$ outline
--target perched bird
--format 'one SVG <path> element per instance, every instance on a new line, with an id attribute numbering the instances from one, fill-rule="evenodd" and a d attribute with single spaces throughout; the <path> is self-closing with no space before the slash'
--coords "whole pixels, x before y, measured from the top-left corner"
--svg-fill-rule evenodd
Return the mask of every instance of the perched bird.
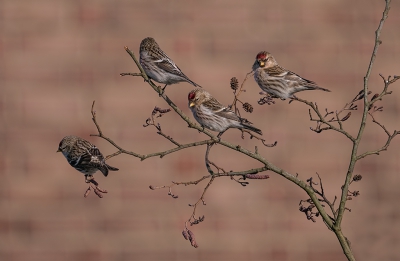
<path id="1" fill-rule="evenodd" d="M 140 63 L 148 77 L 160 83 L 166 84 L 162 90 L 164 91 L 167 85 L 174 84 L 185 81 L 197 87 L 202 87 L 195 83 L 188 78 L 180 69 L 160 48 L 156 41 L 152 37 L 148 37 L 143 39 L 140 45 Z"/>
<path id="2" fill-rule="evenodd" d="M 188 95 L 188 99 L 189 107 L 191 110 L 195 119 L 202 126 L 211 130 L 219 132 L 218 138 L 229 128 L 247 129 L 262 135 L 262 131 L 250 125 L 251 123 L 244 119 L 238 116 L 229 108 L 222 105 L 218 100 L 213 97 L 206 91 L 202 89 L 193 89 Z"/>
<path id="3" fill-rule="evenodd" d="M 116 171 L 120 169 L 112 167 L 105 163 L 104 157 L 96 146 L 85 140 L 79 137 L 75 136 L 65 136 L 61 141 L 58 148 L 57 152 L 62 152 L 69 164 L 77 170 L 84 174 L 87 180 L 91 178 L 96 171 L 99 170 L 103 173 L 104 176 L 107 176 L 109 171 Z"/>
<path id="4" fill-rule="evenodd" d="M 298 75 L 290 71 L 285 69 L 279 65 L 271 54 L 267 52 L 263 51 L 257 54 L 256 59 L 254 63 L 252 68 L 254 72 L 254 78 L 257 83 L 262 90 L 266 92 L 273 97 L 278 98 L 284 100 L 288 98 L 295 98 L 294 94 L 301 91 L 308 90 L 320 90 L 330 92 L 330 90 L 323 88 L 319 87 L 315 82 L 305 79 Z"/>

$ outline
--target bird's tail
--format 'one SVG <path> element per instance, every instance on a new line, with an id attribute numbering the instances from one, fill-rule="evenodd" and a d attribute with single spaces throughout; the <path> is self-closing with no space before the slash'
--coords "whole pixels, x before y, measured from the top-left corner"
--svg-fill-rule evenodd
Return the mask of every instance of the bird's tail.
<path id="1" fill-rule="evenodd" d="M 201 86 L 191 80 L 187 77 L 185 77 L 187 81 L 191 84 L 196 87 L 203 88 Z"/>
<path id="2" fill-rule="evenodd" d="M 120 169 L 111 166 L 107 164 L 104 164 L 103 166 L 98 169 L 103 173 L 103 175 L 107 177 L 108 175 L 109 170 L 112 171 L 117 171 Z"/>
<path id="3" fill-rule="evenodd" d="M 196 83 L 192 81 L 189 82 L 196 87 L 203 88 L 201 86 Z"/>
<path id="4" fill-rule="evenodd" d="M 309 89 L 312 90 L 319 90 L 328 92 L 332 92 L 328 89 L 327 89 L 317 86 L 313 86 Z"/>
<path id="5" fill-rule="evenodd" d="M 242 123 L 242 125 L 244 128 L 254 132 L 260 135 L 262 135 L 262 131 L 259 129 L 248 124 L 244 123 Z"/>

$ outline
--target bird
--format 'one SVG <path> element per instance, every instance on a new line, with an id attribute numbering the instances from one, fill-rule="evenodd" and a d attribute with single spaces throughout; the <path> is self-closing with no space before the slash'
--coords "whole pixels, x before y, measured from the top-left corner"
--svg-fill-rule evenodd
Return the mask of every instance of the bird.
<path id="1" fill-rule="evenodd" d="M 147 37 L 141 41 L 140 48 L 140 63 L 144 70 L 147 76 L 157 82 L 165 84 L 165 85 L 162 89 L 162 93 L 168 85 L 175 84 L 181 82 L 187 82 L 191 84 L 196 87 L 201 87 L 201 86 L 189 79 L 166 53 L 163 52 L 155 40 L 151 37 Z"/>
<path id="2" fill-rule="evenodd" d="M 57 152 L 62 152 L 69 164 L 77 170 L 84 174 L 86 179 L 89 180 L 93 178 L 93 174 L 99 170 L 101 171 L 104 176 L 108 176 L 109 171 L 118 171 L 119 169 L 111 166 L 105 163 L 105 159 L 99 149 L 88 141 L 82 138 L 75 136 L 71 135 L 63 138 L 59 144 Z"/>
<path id="3" fill-rule="evenodd" d="M 211 130 L 219 132 L 218 137 L 219 137 L 229 128 L 247 129 L 256 133 L 262 135 L 262 131 L 261 130 L 250 125 L 251 123 L 244 119 L 238 116 L 228 107 L 224 106 L 208 92 L 202 89 L 195 89 L 188 93 L 188 105 L 192 112 L 195 119 L 201 126 Z"/>
<path id="4" fill-rule="evenodd" d="M 258 84 L 260 88 L 274 98 L 279 98 L 283 100 L 290 98 L 296 98 L 295 93 L 306 90 L 320 90 L 330 92 L 330 90 L 320 87 L 314 82 L 306 79 L 280 66 L 275 59 L 270 53 L 265 51 L 262 51 L 257 54 L 256 59 L 252 67 L 254 74 L 254 79 Z"/>

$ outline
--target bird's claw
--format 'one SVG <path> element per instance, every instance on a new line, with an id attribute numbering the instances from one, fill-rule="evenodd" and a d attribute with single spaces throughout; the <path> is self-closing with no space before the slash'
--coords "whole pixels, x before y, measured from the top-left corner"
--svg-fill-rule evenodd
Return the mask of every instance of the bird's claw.
<path id="1" fill-rule="evenodd" d="M 167 83 L 162 89 L 160 86 L 161 90 L 159 93 L 159 97 L 161 97 L 164 93 L 167 86 Z"/>
<path id="2" fill-rule="evenodd" d="M 213 140 L 213 144 L 218 143 L 222 140 L 220 139 L 222 138 L 218 137 L 214 139 Z"/>
<path id="3" fill-rule="evenodd" d="M 294 101 L 298 101 L 299 99 L 294 95 L 291 97 L 290 98 L 289 104 L 290 104 Z"/>

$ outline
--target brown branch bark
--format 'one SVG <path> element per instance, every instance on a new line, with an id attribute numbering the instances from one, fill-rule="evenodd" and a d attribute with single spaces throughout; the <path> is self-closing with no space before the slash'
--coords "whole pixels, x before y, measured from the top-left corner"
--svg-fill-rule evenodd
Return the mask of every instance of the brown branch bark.
<path id="1" fill-rule="evenodd" d="M 380 39 L 380 34 L 384 23 L 388 17 L 388 15 L 390 8 L 390 4 L 391 0 L 385 0 L 386 4 L 378 27 L 375 33 L 375 43 L 374 48 L 372 52 L 371 58 L 366 74 L 364 78 L 364 109 L 362 117 L 358 134 L 355 140 L 353 140 L 353 146 L 349 166 L 347 171 L 346 178 L 344 184 L 342 188 L 342 194 L 340 200 L 339 207 L 337 211 L 337 217 L 333 230 L 337 237 L 348 260 L 351 261 L 356 260 L 351 250 L 350 245 L 347 239 L 343 234 L 342 230 L 341 225 L 346 207 L 347 197 L 349 189 L 349 185 L 351 181 L 355 165 L 358 159 L 357 158 L 358 147 L 365 129 L 369 106 L 370 104 L 368 100 L 368 87 L 369 79 L 379 46 L 382 42 Z"/>
<path id="2" fill-rule="evenodd" d="M 329 227 L 333 227 L 333 223 L 329 216 L 326 212 L 324 208 L 319 201 L 316 194 L 313 190 L 307 183 L 295 176 L 274 165 L 258 153 L 254 153 L 238 145 L 233 144 L 224 140 L 220 139 L 215 135 L 211 132 L 203 128 L 197 124 L 190 120 L 190 118 L 181 111 L 165 93 L 162 93 L 161 87 L 156 86 L 153 82 L 149 80 L 143 69 L 133 53 L 127 46 L 125 49 L 132 58 L 143 75 L 142 76 L 154 90 L 158 93 L 160 97 L 164 99 L 171 108 L 187 123 L 189 128 L 193 128 L 201 132 L 210 137 L 211 140 L 203 141 L 202 145 L 207 144 L 215 143 L 236 151 L 256 160 L 264 165 L 266 169 L 274 172 L 279 175 L 280 175 L 294 183 L 305 191 L 313 201 L 325 222 Z M 139 154 L 134 153 L 130 154 L 137 157 L 143 156 Z M 119 150 L 121 148 L 118 146 L 116 146 Z M 113 146 L 117 145 L 112 143 L 111 143 Z M 224 174 L 217 174 L 220 175 L 226 175 Z M 110 139 L 105 139 L 108 141 Z"/>
<path id="3" fill-rule="evenodd" d="M 171 187 L 175 185 L 188 185 L 197 184 L 206 179 L 210 179 L 205 187 L 201 196 L 197 202 L 193 205 L 194 208 L 191 216 L 184 226 L 189 236 L 192 232 L 188 230 L 186 224 L 192 220 L 199 221 L 195 216 L 197 206 L 200 202 L 204 202 L 204 197 L 206 192 L 216 178 L 224 176 L 245 176 L 251 174 L 255 174 L 266 171 L 271 171 L 282 176 L 295 184 L 304 190 L 308 195 L 311 201 L 315 206 L 322 218 L 324 222 L 330 230 L 334 232 L 348 260 L 352 261 L 356 259 L 351 251 L 350 242 L 343 234 L 341 226 L 345 210 L 349 210 L 346 205 L 349 189 L 353 176 L 353 172 L 357 161 L 369 155 L 376 154 L 387 149 L 394 137 L 400 134 L 400 131 L 394 131 L 392 135 L 383 125 L 376 121 L 372 114 L 369 111 L 372 105 L 386 95 L 392 93 L 388 91 L 389 85 L 400 79 L 397 75 L 391 81 L 389 76 L 387 80 L 382 76 L 385 86 L 382 92 L 372 100 L 368 100 L 368 83 L 374 61 L 380 44 L 381 44 L 380 35 L 383 25 L 387 18 L 390 7 L 391 0 L 386 0 L 385 8 L 381 19 L 378 28 L 375 33 L 375 43 L 368 69 L 364 78 L 364 84 L 363 93 L 358 93 L 359 100 L 363 99 L 363 112 L 357 136 L 353 136 L 344 129 L 342 123 L 350 117 L 350 112 L 344 117 L 339 114 L 346 110 L 352 110 L 352 102 L 345 105 L 341 111 L 321 113 L 316 103 L 296 98 L 296 100 L 305 104 L 311 108 L 309 112 L 311 121 L 317 122 L 317 128 L 312 130 L 316 132 L 320 132 L 326 130 L 333 130 L 346 136 L 352 143 L 352 150 L 338 208 L 335 210 L 334 206 L 336 201 L 330 202 L 326 197 L 322 185 L 322 181 L 318 174 L 321 192 L 313 187 L 312 182 L 310 184 L 274 165 L 264 157 L 258 153 L 257 146 L 254 152 L 240 146 L 221 139 L 213 133 L 205 129 L 194 122 L 178 108 L 172 100 L 163 92 L 161 87 L 154 84 L 145 73 L 135 56 L 128 47 L 124 48 L 134 61 L 140 72 L 141 73 L 122 73 L 121 76 L 125 75 L 142 77 L 177 114 L 187 123 L 189 128 L 196 129 L 210 138 L 202 141 L 184 144 L 180 144 L 164 133 L 158 133 L 173 143 L 176 147 L 168 150 L 147 154 L 141 154 L 124 149 L 111 139 L 104 135 L 97 121 L 93 101 L 92 108 L 92 119 L 97 129 L 98 133 L 91 136 L 97 136 L 106 140 L 116 148 L 117 152 L 107 156 L 106 159 L 122 154 L 127 154 L 139 158 L 143 160 L 148 158 L 157 156 L 161 157 L 180 150 L 196 146 L 208 145 L 205 157 L 205 161 L 207 169 L 210 174 L 195 181 L 183 182 L 173 182 L 170 186 L 152 187 L 152 189 L 161 188 L 168 188 L 170 195 L 174 196 L 171 191 Z M 243 171 L 227 172 L 213 163 L 208 159 L 209 153 L 214 144 L 218 144 L 252 158 L 263 165 L 262 167 Z M 388 137 L 387 143 L 377 150 L 368 151 L 362 154 L 358 154 L 358 149 L 366 124 L 368 114 L 371 115 L 373 122 L 380 126 L 384 130 Z M 321 202 L 327 203 L 333 215 L 333 217 L 328 214 Z M 236 107 L 237 98 L 242 91 L 243 83 L 235 97 L 232 106 Z M 330 121 L 325 118 L 330 114 L 334 116 Z M 218 172 L 212 172 L 211 165 L 217 168 Z M 317 117 L 313 118 L 311 111 L 315 113 Z M 264 140 L 259 138 L 264 144 Z"/>

